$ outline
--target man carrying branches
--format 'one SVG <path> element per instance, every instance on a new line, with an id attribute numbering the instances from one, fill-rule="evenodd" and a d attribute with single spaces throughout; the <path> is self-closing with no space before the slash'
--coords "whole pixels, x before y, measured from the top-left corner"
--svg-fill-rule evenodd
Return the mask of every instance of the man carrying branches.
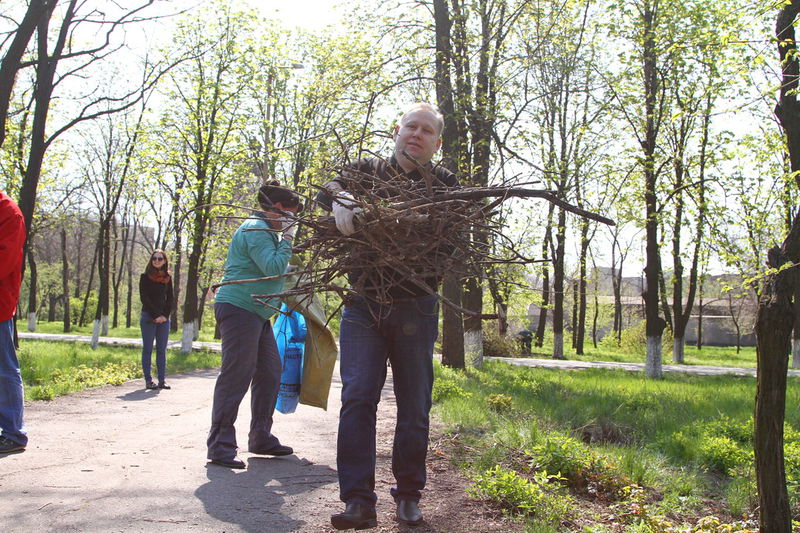
<path id="1" fill-rule="evenodd" d="M 374 264 L 366 264 L 349 272 L 350 286 L 357 290 L 345 297 L 340 330 L 340 371 L 343 384 L 337 448 L 337 465 L 341 499 L 346 505 L 344 512 L 331 516 L 332 525 L 339 530 L 375 527 L 377 523 L 375 508 L 376 411 L 387 373 L 387 361 L 391 365 L 397 406 L 397 416 L 392 457 L 392 468 L 396 481 L 391 493 L 397 505 L 397 520 L 410 525 L 420 524 L 422 517 L 418 504 L 426 479 L 426 460 L 433 379 L 433 347 L 438 334 L 438 299 L 436 292 L 441 279 L 439 273 L 417 268 L 412 274 L 381 263 L 378 256 Z M 405 112 L 393 132 L 395 151 L 388 161 L 373 157 L 362 159 L 344 167 L 336 178 L 328 183 L 317 199 L 323 206 L 332 210 L 337 228 L 341 234 L 355 241 L 359 239 L 359 213 L 377 199 L 389 206 L 409 192 L 428 195 L 458 187 L 456 176 L 446 169 L 431 164 L 431 159 L 441 146 L 443 116 L 430 104 L 416 103 Z"/>

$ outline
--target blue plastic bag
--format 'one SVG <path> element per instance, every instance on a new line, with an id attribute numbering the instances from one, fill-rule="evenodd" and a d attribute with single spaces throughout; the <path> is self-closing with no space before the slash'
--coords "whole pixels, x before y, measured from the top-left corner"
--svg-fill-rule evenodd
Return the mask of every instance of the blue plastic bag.
<path id="1" fill-rule="evenodd" d="M 303 315 L 295 311 L 289 313 L 286 304 L 282 304 L 281 311 L 277 316 L 273 329 L 282 365 L 282 371 L 276 408 L 280 413 L 289 414 L 294 412 L 299 402 L 300 391 L 302 379 L 304 350 L 307 333 L 306 323 Z"/>

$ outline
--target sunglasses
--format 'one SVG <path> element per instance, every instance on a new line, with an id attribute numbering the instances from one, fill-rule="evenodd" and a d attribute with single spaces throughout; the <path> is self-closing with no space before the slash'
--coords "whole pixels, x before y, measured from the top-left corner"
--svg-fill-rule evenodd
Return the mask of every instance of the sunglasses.
<path id="1" fill-rule="evenodd" d="M 165 259 L 164 257 L 160 256 L 155 256 L 151 258 L 151 261 L 164 261 Z"/>

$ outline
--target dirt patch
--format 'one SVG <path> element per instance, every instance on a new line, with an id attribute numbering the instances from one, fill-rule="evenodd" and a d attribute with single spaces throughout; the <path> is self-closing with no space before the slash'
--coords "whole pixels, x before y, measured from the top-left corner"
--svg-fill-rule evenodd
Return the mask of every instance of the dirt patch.
<path id="1" fill-rule="evenodd" d="M 395 506 L 388 490 L 395 484 L 391 468 L 391 456 L 395 419 L 395 399 L 384 397 L 378 408 L 377 441 L 377 457 L 376 480 L 378 526 L 370 530 L 375 532 L 434 533 L 506 532 L 511 533 L 524 530 L 522 524 L 505 518 L 485 503 L 471 498 L 465 494 L 471 482 L 451 463 L 447 441 L 441 427 L 434 425 L 431 431 L 431 441 L 427 461 L 428 482 L 420 503 L 424 518 L 423 523 L 413 527 L 398 523 L 395 516 Z M 309 510 L 308 525 L 300 531 L 304 533 L 335 532 L 330 525 L 330 515 L 342 511 L 343 503 L 333 508 L 323 509 L 324 513 L 319 513 L 315 510 Z"/>

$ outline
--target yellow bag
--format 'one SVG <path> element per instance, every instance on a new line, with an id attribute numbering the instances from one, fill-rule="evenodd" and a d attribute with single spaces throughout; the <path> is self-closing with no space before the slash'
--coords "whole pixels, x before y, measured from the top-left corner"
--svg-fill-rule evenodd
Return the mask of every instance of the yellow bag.
<path id="1" fill-rule="evenodd" d="M 338 349 L 334 335 L 326 326 L 326 317 L 321 304 L 315 295 L 285 298 L 285 302 L 290 309 L 300 312 L 305 319 L 308 333 L 306 337 L 302 380 L 299 403 L 327 410 L 327 405 L 332 379 L 333 372 L 338 354 Z"/>

